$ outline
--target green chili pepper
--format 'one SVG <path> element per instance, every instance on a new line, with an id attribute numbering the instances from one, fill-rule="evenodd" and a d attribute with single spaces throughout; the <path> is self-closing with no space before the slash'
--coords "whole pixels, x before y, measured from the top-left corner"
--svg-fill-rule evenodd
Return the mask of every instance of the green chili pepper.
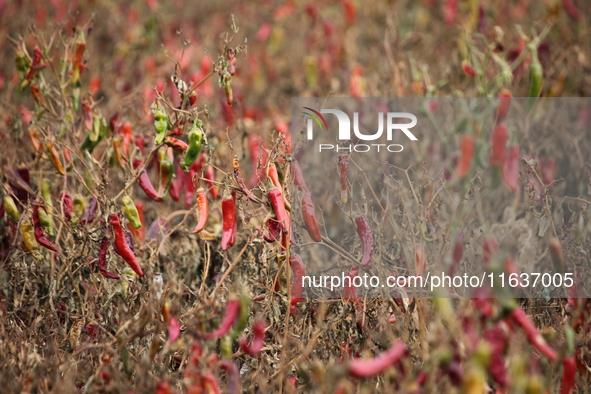
<path id="1" fill-rule="evenodd" d="M 71 220 L 72 224 L 76 225 L 82 216 L 84 212 L 86 203 L 84 197 L 80 195 L 76 195 L 73 199 L 73 214 Z"/>
<path id="2" fill-rule="evenodd" d="M 154 125 L 156 132 L 156 137 L 154 143 L 156 145 L 162 144 L 167 133 L 171 129 L 171 125 L 167 114 L 162 106 L 158 104 L 154 103 L 151 107 L 151 111 L 153 115 L 154 119 Z"/>
<path id="3" fill-rule="evenodd" d="M 38 212 L 39 220 L 42 226 L 49 236 L 52 237 L 55 235 L 53 227 L 53 222 L 48 214 L 45 209 L 39 209 Z"/>
<path id="4" fill-rule="evenodd" d="M 11 196 L 6 196 L 4 200 L 4 208 L 7 214 L 17 221 L 21 218 L 14 200 Z"/>
<path id="5" fill-rule="evenodd" d="M 86 136 L 81 146 L 81 150 L 86 150 L 92 153 L 95 148 L 106 135 L 108 128 L 107 122 L 103 116 L 99 114 L 93 118 L 93 122 L 92 131 L 86 134 Z"/>
<path id="6" fill-rule="evenodd" d="M 203 125 L 200 119 L 196 118 L 194 122 L 193 127 L 189 132 L 188 141 L 189 139 L 189 146 L 186 152 L 184 160 L 181 161 L 180 166 L 185 172 L 189 172 L 188 167 L 192 165 L 199 155 L 204 138 L 204 132 L 202 127 Z"/>
<path id="7" fill-rule="evenodd" d="M 142 225 L 139 215 L 139 213 L 133 201 L 129 196 L 125 196 L 122 200 L 124 207 L 124 213 L 126 217 L 134 228 L 140 228 Z"/>
<path id="8" fill-rule="evenodd" d="M 165 157 L 161 160 L 160 165 L 160 180 L 158 192 L 158 199 L 163 200 L 167 196 L 174 174 L 174 167 L 172 162 Z"/>
<path id="9" fill-rule="evenodd" d="M 532 54 L 532 62 L 530 65 L 529 71 L 530 77 L 529 98 L 527 102 L 527 108 L 531 109 L 536 100 L 540 95 L 542 89 L 543 77 L 543 69 L 541 64 L 538 59 L 537 53 L 538 52 L 534 50 Z"/>

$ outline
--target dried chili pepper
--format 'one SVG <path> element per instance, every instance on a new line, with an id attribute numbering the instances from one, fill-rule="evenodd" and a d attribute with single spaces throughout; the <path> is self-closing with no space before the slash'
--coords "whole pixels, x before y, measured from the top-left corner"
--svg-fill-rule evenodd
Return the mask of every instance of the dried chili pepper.
<path id="1" fill-rule="evenodd" d="M 197 198 L 198 212 L 198 223 L 193 233 L 198 233 L 203 230 L 207 222 L 209 210 L 206 192 L 203 188 L 199 188 L 196 194 Z"/>
<path id="2" fill-rule="evenodd" d="M 43 259 L 39 251 L 39 245 L 36 239 L 34 230 L 33 226 L 29 220 L 23 220 L 20 226 L 21 232 L 26 250 L 32 253 L 35 259 L 39 260 Z"/>
<path id="3" fill-rule="evenodd" d="M 365 216 L 361 214 L 361 215 L 355 218 L 356 225 L 358 234 L 361 239 L 362 243 L 363 251 L 363 256 L 361 262 L 361 266 L 366 267 L 370 262 L 373 254 L 374 248 L 374 242 L 372 233 L 366 220 Z"/>
<path id="4" fill-rule="evenodd" d="M 290 312 L 291 316 L 296 316 L 296 311 L 297 303 L 302 300 L 303 290 L 303 277 L 305 274 L 305 267 L 303 262 L 301 258 L 298 254 L 292 254 L 289 261 L 293 274 L 293 284 L 291 289 Z"/>
<path id="5" fill-rule="evenodd" d="M 158 194 L 153 185 L 147 173 L 144 169 L 142 173 L 138 179 L 138 184 L 142 189 L 148 197 L 157 202 L 161 202 L 162 200 L 158 198 Z M 138 169 L 142 164 L 142 159 L 135 159 L 133 163 L 134 169 Z"/>
<path id="6" fill-rule="evenodd" d="M 199 156 L 204 139 L 205 134 L 203 130 L 203 125 L 201 119 L 195 118 L 193 126 L 189 132 L 188 137 L 189 144 L 185 154 L 184 159 L 180 163 L 181 168 L 186 172 L 190 170 L 187 168 L 193 164 L 193 163 Z"/>
<path id="7" fill-rule="evenodd" d="M 88 206 L 84 212 L 84 213 L 80 221 L 80 225 L 85 225 L 94 221 L 96 217 L 96 213 L 98 209 L 98 202 L 96 198 L 94 197 L 90 197 L 88 202 Z"/>
<path id="8" fill-rule="evenodd" d="M 32 125 L 28 128 L 28 132 L 32 142 L 34 148 L 36 152 L 40 152 L 41 153 L 43 149 L 43 143 L 42 143 L 38 128 L 36 126 Z"/>
<path id="9" fill-rule="evenodd" d="M 316 242 L 320 242 L 322 239 L 319 228 L 314 207 L 312 201 L 310 192 L 306 192 L 302 197 L 301 205 L 302 215 L 304 222 L 305 227 L 308 233 L 312 239 Z"/>
<path id="10" fill-rule="evenodd" d="M 454 174 L 455 178 L 462 178 L 466 176 L 470 171 L 471 166 L 474 153 L 474 140 L 472 135 L 462 135 L 460 142 L 460 151 L 461 153 Z"/>
<path id="11" fill-rule="evenodd" d="M 4 205 L 5 212 L 10 216 L 16 221 L 18 222 L 20 218 L 20 214 L 18 210 L 15 202 L 13 198 L 12 197 L 7 195 L 5 197 L 3 205 Z"/>
<path id="12" fill-rule="evenodd" d="M 163 106 L 155 103 L 151 107 L 151 111 L 153 115 L 154 119 L 154 125 L 156 132 L 156 136 L 154 141 L 154 145 L 157 146 L 163 143 L 164 139 L 171 127 L 169 119 Z"/>
<path id="13" fill-rule="evenodd" d="M 181 154 L 185 154 L 189 147 L 188 144 L 181 140 L 170 136 L 166 136 L 164 139 L 164 143 L 168 146 L 172 148 L 174 150 L 181 153 Z"/>
<path id="14" fill-rule="evenodd" d="M 504 164 L 505 146 L 508 139 L 508 135 L 507 126 L 503 123 L 497 123 L 494 127 L 492 135 L 492 143 L 490 161 L 490 166 L 499 168 Z"/>
<path id="15" fill-rule="evenodd" d="M 568 394 L 572 393 L 575 387 L 577 370 L 576 363 L 576 356 L 570 356 L 563 358 L 562 362 L 563 370 L 563 375 L 561 385 L 561 394 Z"/>
<path id="16" fill-rule="evenodd" d="M 405 356 L 410 352 L 408 348 L 402 341 L 396 341 L 390 348 L 390 349 L 371 359 L 367 360 L 358 359 L 350 361 L 348 368 L 348 372 L 350 376 L 358 378 L 368 378 L 384 372 L 389 368 L 396 364 Z"/>
<path id="17" fill-rule="evenodd" d="M 280 224 L 277 220 L 275 216 L 269 218 L 266 222 L 266 226 L 269 233 L 269 238 L 259 230 L 265 241 L 269 243 L 273 243 L 281 239 L 282 229 Z"/>
<path id="18" fill-rule="evenodd" d="M 125 234 L 120 221 L 118 214 L 112 213 L 109 217 L 109 222 L 113 230 L 115 238 L 115 249 L 116 253 L 120 255 L 133 270 L 141 277 L 143 277 L 143 273 L 135 255 L 129 245 L 126 239 Z"/>
<path id="19" fill-rule="evenodd" d="M 263 347 L 265 338 L 266 328 L 266 322 L 262 320 L 258 320 L 254 322 L 252 330 L 252 341 L 250 345 L 247 342 L 243 337 L 240 341 L 240 346 L 245 353 L 249 355 L 254 355 L 259 353 Z"/>
<path id="20" fill-rule="evenodd" d="M 534 324 L 525 311 L 521 307 L 516 307 L 511 311 L 510 316 L 517 325 L 522 328 L 525 333 L 530 344 L 551 360 L 556 362 L 557 358 L 557 354 L 546 342 Z"/>
<path id="21" fill-rule="evenodd" d="M 61 202 L 62 208 L 64 214 L 64 218 L 69 222 L 72 218 L 73 208 L 73 204 L 72 199 L 69 193 L 69 192 L 66 191 L 61 193 L 59 197 Z"/>
<path id="22" fill-rule="evenodd" d="M 512 97 L 511 93 L 508 89 L 504 88 L 500 90 L 499 98 L 499 102 L 496 113 L 496 123 L 503 121 L 506 117 L 509 111 L 511 103 Z"/>
<path id="23" fill-rule="evenodd" d="M 65 175 L 65 170 L 60 160 L 58 151 L 57 150 L 53 141 L 49 139 L 46 139 L 45 143 L 49 156 L 49 158 L 52 164 L 59 174 L 64 175 Z"/>
<path id="24" fill-rule="evenodd" d="M 127 122 L 124 122 L 120 127 L 120 134 L 122 129 L 123 139 L 123 152 L 125 156 L 125 157 L 129 157 L 130 151 L 130 147 L 132 143 L 133 134 L 132 130 L 131 123 Z"/>
<path id="25" fill-rule="evenodd" d="M 273 163 L 269 163 L 269 165 L 267 171 L 267 175 L 271 180 L 274 186 L 278 188 L 281 192 L 283 195 L 283 189 L 281 183 L 280 175 L 277 166 Z M 287 199 L 284 199 L 285 206 L 288 211 L 291 211 L 291 205 Z"/>
<path id="26" fill-rule="evenodd" d="M 237 158 L 235 155 L 232 162 L 235 180 L 236 180 L 242 192 L 252 201 L 256 203 L 260 202 L 250 191 L 247 187 L 241 174 L 240 169 L 239 163 Z"/>
<path id="27" fill-rule="evenodd" d="M 236 208 L 235 195 L 226 188 L 223 195 L 222 200 L 223 229 L 221 247 L 223 251 L 227 250 L 228 246 L 233 246 L 235 242 L 237 227 L 237 219 Z"/>
<path id="28" fill-rule="evenodd" d="M 109 279 L 116 279 L 116 280 L 120 279 L 119 275 L 113 274 L 107 270 L 107 255 L 109 243 L 109 238 L 105 236 L 102 239 L 100 244 L 97 265 L 100 274 Z"/>
<path id="29" fill-rule="evenodd" d="M 240 300 L 233 298 L 228 300 L 224 317 L 217 329 L 212 332 L 208 333 L 204 333 L 198 332 L 199 336 L 205 339 L 216 339 L 220 338 L 228 333 L 236 321 L 239 315 L 240 311 Z"/>
<path id="30" fill-rule="evenodd" d="M 39 212 L 40 208 L 44 210 L 41 201 L 36 201 L 33 205 L 33 210 L 32 215 L 34 232 L 35 238 L 39 244 L 45 248 L 56 252 L 59 250 L 57 246 L 50 241 L 47 237 L 45 230 L 42 225 L 39 216 Z"/>
<path id="31" fill-rule="evenodd" d="M 519 145 L 512 145 L 507 148 L 507 151 L 505 155 L 505 159 L 502 172 L 503 178 L 506 184 L 512 191 L 516 191 L 518 186 L 519 178 Z"/>
<path id="32" fill-rule="evenodd" d="M 115 136 L 112 140 L 113 157 L 114 157 L 117 164 L 121 169 L 125 169 L 124 164 L 125 160 L 123 159 L 122 144 L 122 140 L 119 136 Z"/>
<path id="33" fill-rule="evenodd" d="M 158 194 L 158 199 L 162 200 L 168 195 L 168 191 L 170 187 L 172 180 L 174 176 L 174 166 L 172 162 L 168 158 L 164 158 L 164 159 L 160 161 L 160 176 Z"/>
<path id="34" fill-rule="evenodd" d="M 141 220 L 140 220 L 138 211 L 132 199 L 128 196 L 124 196 L 122 200 L 124 207 L 124 213 L 126 217 L 129 221 L 132 226 L 137 229 L 142 226 Z"/>
<path id="35" fill-rule="evenodd" d="M 29 84 L 32 79 L 38 71 L 43 69 L 43 68 L 47 67 L 48 63 L 41 64 L 42 57 L 42 53 L 40 47 L 35 47 L 33 51 L 32 61 L 21 85 L 21 89 L 25 89 Z"/>
<path id="36" fill-rule="evenodd" d="M 341 200 L 341 204 L 346 204 L 348 200 L 348 193 L 347 189 L 348 183 L 348 166 L 349 156 L 345 154 L 341 154 L 339 157 L 339 164 L 340 184 Z"/>
<path id="37" fill-rule="evenodd" d="M 280 190 L 271 183 L 268 192 L 268 196 L 278 221 L 283 228 L 283 232 L 286 233 L 290 230 L 287 222 L 288 219 L 282 194 Z"/>

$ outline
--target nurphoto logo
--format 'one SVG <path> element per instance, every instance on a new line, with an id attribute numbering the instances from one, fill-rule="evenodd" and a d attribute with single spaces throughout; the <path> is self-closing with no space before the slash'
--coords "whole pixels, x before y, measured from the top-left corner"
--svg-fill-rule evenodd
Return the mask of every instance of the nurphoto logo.
<path id="1" fill-rule="evenodd" d="M 386 120 L 386 137 L 387 141 L 393 141 L 393 132 L 400 129 L 411 141 L 418 141 L 416 137 L 409 129 L 417 125 L 417 117 L 411 113 L 401 112 L 378 112 L 378 131 L 372 134 L 365 134 L 360 131 L 359 122 L 359 112 L 353 112 L 353 132 L 356 138 L 363 141 L 375 141 L 382 137 L 384 130 L 384 117 Z M 342 141 L 351 140 L 351 121 L 349 116 L 343 111 L 335 109 L 323 109 L 317 111 L 309 107 L 301 107 L 305 110 L 304 114 L 310 117 L 307 121 L 307 140 L 314 140 L 314 123 L 317 124 L 321 131 L 328 131 L 328 124 L 325 118 L 322 114 L 331 114 L 336 116 L 338 123 L 338 139 Z M 332 144 L 319 144 L 319 152 L 330 150 L 343 151 L 368 152 L 375 148 L 379 152 L 382 147 L 394 153 L 403 151 L 403 146 L 399 144 L 354 144 L 345 146 L 341 146 Z M 402 119 L 407 119 L 411 122 L 402 123 L 398 123 Z"/>

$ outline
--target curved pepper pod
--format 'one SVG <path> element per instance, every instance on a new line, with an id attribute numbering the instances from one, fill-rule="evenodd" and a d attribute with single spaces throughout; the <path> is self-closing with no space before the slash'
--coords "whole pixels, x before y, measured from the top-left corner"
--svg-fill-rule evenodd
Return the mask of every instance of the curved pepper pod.
<path id="1" fill-rule="evenodd" d="M 373 254 L 374 248 L 374 243 L 373 236 L 370 229 L 365 217 L 363 215 L 356 217 L 355 221 L 357 229 L 358 234 L 361 238 L 363 249 L 363 255 L 361 265 L 365 267 L 370 263 Z"/>
<path id="2" fill-rule="evenodd" d="M 199 332 L 198 335 L 204 339 L 216 339 L 220 338 L 228 333 L 236 321 L 239 315 L 240 309 L 240 299 L 232 299 L 227 302 L 226 311 L 223 319 L 217 329 L 212 332 L 208 333 L 203 333 Z"/>
<path id="3" fill-rule="evenodd" d="M 124 207 L 124 212 L 126 217 L 134 228 L 140 228 L 142 225 L 139 215 L 139 213 L 132 199 L 128 196 L 124 196 L 122 200 Z"/>
<path id="4" fill-rule="evenodd" d="M 118 214 L 110 214 L 109 218 L 109 222 L 113 229 L 114 234 L 115 238 L 115 249 L 116 253 L 120 255 L 133 270 L 141 277 L 144 275 L 136 257 L 129 245 L 126 239 L 125 233 L 122 227 Z"/>
<path id="5" fill-rule="evenodd" d="M 236 208 L 235 197 L 233 193 L 226 189 L 223 196 L 222 201 L 222 205 L 223 227 L 221 247 L 223 251 L 227 250 L 228 246 L 233 246 L 236 240 L 237 222 Z"/>
<path id="6" fill-rule="evenodd" d="M 367 378 L 375 376 L 386 371 L 387 369 L 396 364 L 405 356 L 410 352 L 408 348 L 402 341 L 397 341 L 392 345 L 390 349 L 371 359 L 366 360 L 358 359 L 350 362 L 348 368 L 349 375 L 358 378 Z"/>
<path id="7" fill-rule="evenodd" d="M 322 239 L 319 228 L 315 212 L 314 205 L 313 205 L 310 192 L 306 192 L 302 198 L 301 206 L 304 223 L 306 229 L 311 238 L 316 242 L 320 242 Z"/>
<path id="8" fill-rule="evenodd" d="M 305 274 L 305 267 L 301 258 L 298 254 L 292 254 L 289 261 L 294 276 L 293 281 L 293 285 L 291 290 L 290 311 L 291 316 L 295 316 L 297 309 L 297 303 L 302 299 L 303 291 L 303 277 Z"/>
<path id="9" fill-rule="evenodd" d="M 207 222 L 208 216 L 208 204 L 206 192 L 203 188 L 199 188 L 196 193 L 197 197 L 198 213 L 199 216 L 198 223 L 193 233 L 198 233 L 203 230 Z"/>
<path id="10" fill-rule="evenodd" d="M 155 201 L 159 202 L 163 201 L 158 198 L 158 194 L 153 185 L 147 173 L 148 172 L 143 171 L 141 175 L 139 176 L 138 180 L 138 184 L 142 189 L 148 197 Z M 134 170 L 137 170 L 142 164 L 142 159 L 135 159 L 133 163 Z"/>

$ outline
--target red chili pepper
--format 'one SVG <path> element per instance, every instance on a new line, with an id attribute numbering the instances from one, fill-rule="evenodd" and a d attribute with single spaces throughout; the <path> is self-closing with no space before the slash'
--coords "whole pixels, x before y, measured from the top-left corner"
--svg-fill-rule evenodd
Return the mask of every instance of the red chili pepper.
<path id="1" fill-rule="evenodd" d="M 463 60 L 461 66 L 463 71 L 469 76 L 473 77 L 476 75 L 476 71 L 474 69 L 467 60 Z"/>
<path id="2" fill-rule="evenodd" d="M 538 331 L 536 327 L 524 310 L 520 307 L 516 307 L 511 311 L 510 315 L 512 319 L 518 326 L 522 328 L 525 333 L 530 344 L 551 360 L 556 362 L 557 358 L 557 354 L 546 342 L 542 336 Z"/>
<path id="3" fill-rule="evenodd" d="M 73 211 L 73 202 L 69 192 L 66 191 L 61 193 L 59 197 L 61 202 L 64 215 L 64 217 L 68 223 L 71 219 Z"/>
<path id="4" fill-rule="evenodd" d="M 193 181 L 201 169 L 197 160 L 189 168 L 189 172 L 177 171 L 177 176 L 180 180 L 180 184 L 185 186 L 184 195 L 184 202 L 187 207 L 193 207 L 195 200 L 195 191 L 196 187 Z"/>
<path id="5" fill-rule="evenodd" d="M 508 139 L 508 135 L 507 126 L 503 123 L 497 123 L 493 129 L 492 138 L 492 144 L 490 160 L 490 165 L 493 167 L 500 167 L 504 164 L 505 146 Z"/>
<path id="6" fill-rule="evenodd" d="M 563 6 L 565 10 L 569 15 L 573 19 L 578 21 L 581 17 L 581 13 L 579 9 L 575 6 L 572 0 L 562 0 Z"/>
<path id="7" fill-rule="evenodd" d="M 341 154 L 339 157 L 339 166 L 340 180 L 341 202 L 342 204 L 346 204 L 348 200 L 348 193 L 347 189 L 348 185 L 348 166 L 349 156 L 345 154 Z"/>
<path id="8" fill-rule="evenodd" d="M 143 277 L 143 273 L 141 268 L 134 253 L 127 242 L 126 237 L 119 218 L 119 214 L 110 214 L 109 218 L 109 222 L 113 229 L 114 234 L 115 238 L 115 250 L 140 277 Z"/>
<path id="9" fill-rule="evenodd" d="M 390 349 L 369 360 L 363 360 L 359 359 L 350 361 L 348 368 L 349 374 L 350 376 L 358 378 L 368 378 L 384 372 L 389 368 L 396 364 L 405 356 L 410 352 L 408 348 L 402 341 L 397 341 L 392 345 Z"/>
<path id="10" fill-rule="evenodd" d="M 462 135 L 460 142 L 460 148 L 461 154 L 456 167 L 454 176 L 457 178 L 462 178 L 467 175 L 470 171 L 471 166 L 474 153 L 474 140 L 472 135 Z"/>
<path id="11" fill-rule="evenodd" d="M 508 147 L 505 157 L 503 168 L 503 178 L 508 187 L 513 191 L 517 190 L 519 179 L 519 146 L 513 145 Z"/>
<path id="12" fill-rule="evenodd" d="M 158 194 L 153 185 L 145 169 L 138 179 L 138 184 L 146 194 L 150 198 L 155 201 L 159 202 L 163 201 L 158 198 Z M 142 159 L 135 159 L 133 163 L 134 169 L 137 170 L 142 164 Z"/>
<path id="13" fill-rule="evenodd" d="M 297 303 L 302 300 L 303 288 L 303 277 L 305 274 L 305 267 L 301 258 L 298 254 L 292 254 L 289 261 L 293 274 L 293 284 L 291 289 L 290 312 L 291 316 L 295 316 L 296 314 Z"/>
<path id="14" fill-rule="evenodd" d="M 274 186 L 278 188 L 281 192 L 283 195 L 283 190 L 280 179 L 278 171 L 276 166 L 275 163 L 269 163 L 269 165 L 267 171 L 267 175 L 271 180 Z M 291 205 L 288 200 L 284 199 L 285 206 L 288 211 L 291 211 Z"/>
<path id="15" fill-rule="evenodd" d="M 164 143 L 176 151 L 181 153 L 182 155 L 186 152 L 188 148 L 188 144 L 185 142 L 179 139 L 173 137 L 167 136 L 164 139 Z"/>
<path id="16" fill-rule="evenodd" d="M 506 117 L 510 108 L 512 96 L 511 92 L 508 89 L 504 88 L 500 90 L 499 101 L 496 113 L 496 122 L 502 122 Z"/>
<path id="17" fill-rule="evenodd" d="M 221 394 L 221 390 L 216 378 L 209 372 L 204 372 L 202 378 L 203 384 L 202 388 L 204 393 Z"/>
<path id="18" fill-rule="evenodd" d="M 49 240 L 39 218 L 39 214 L 38 213 L 40 208 L 45 210 L 43 203 L 37 200 L 33 205 L 33 211 L 32 215 L 34 232 L 35 237 L 38 243 L 42 246 L 46 248 L 55 252 L 59 250 L 57 246 Z"/>
<path id="19" fill-rule="evenodd" d="M 563 358 L 562 362 L 563 368 L 563 374 L 561 386 L 561 394 L 568 394 L 572 393 L 575 387 L 577 370 L 576 365 L 576 356 L 570 356 Z"/>
<path id="20" fill-rule="evenodd" d="M 196 193 L 197 197 L 197 201 L 198 209 L 199 220 L 197 225 L 193 233 L 198 233 L 203 230 L 207 222 L 209 210 L 206 192 L 203 188 L 199 188 Z"/>
<path id="21" fill-rule="evenodd" d="M 168 191 L 172 182 L 174 175 L 174 165 L 169 159 L 165 157 L 164 159 L 160 161 L 160 174 L 158 194 L 158 199 L 162 200 L 168 195 Z"/>
<path id="22" fill-rule="evenodd" d="M 361 239 L 362 243 L 363 251 L 363 256 L 361 262 L 361 266 L 366 267 L 370 263 L 374 250 L 374 241 L 373 236 L 368 224 L 364 215 L 361 215 L 355 218 L 356 225 L 358 234 Z"/>
<path id="23" fill-rule="evenodd" d="M 107 270 L 107 263 L 106 259 L 108 250 L 109 242 L 109 238 L 105 236 L 101 241 L 99 250 L 97 266 L 100 273 L 105 277 L 109 279 L 116 279 L 116 280 L 120 279 L 119 275 L 113 274 Z"/>
<path id="24" fill-rule="evenodd" d="M 308 191 L 307 185 L 306 184 L 300 167 L 297 161 L 293 161 L 291 164 L 293 178 L 294 180 L 294 184 L 298 186 L 304 190 L 304 191 Z"/>
<path id="25" fill-rule="evenodd" d="M 228 381 L 227 392 L 235 394 L 240 392 L 240 375 L 238 369 L 234 363 L 228 360 L 220 360 L 220 368 L 224 370 L 228 376 Z"/>
<path id="26" fill-rule="evenodd" d="M 228 333 L 236 321 L 239 315 L 240 309 L 240 299 L 229 299 L 226 306 L 226 311 L 223 319 L 217 329 L 212 332 L 208 333 L 204 333 L 198 332 L 199 336 L 203 338 L 208 340 L 221 338 Z"/>
<path id="27" fill-rule="evenodd" d="M 133 133 L 132 132 L 131 124 L 128 122 L 124 122 L 119 128 L 119 133 L 123 135 L 122 146 L 123 153 L 125 157 L 129 157 L 130 150 L 130 146 L 132 142 Z"/>
<path id="28" fill-rule="evenodd" d="M 223 228 L 221 247 L 223 251 L 227 250 L 228 246 L 233 246 L 235 242 L 237 227 L 237 220 L 235 196 L 233 192 L 232 194 L 227 187 L 223 193 L 222 202 Z"/>
<path id="29" fill-rule="evenodd" d="M 233 166 L 234 176 L 242 192 L 252 201 L 256 203 L 260 202 L 250 191 L 247 187 L 242 176 L 240 172 L 240 168 L 238 160 L 236 157 L 234 157 L 232 163 Z"/>
<path id="30" fill-rule="evenodd" d="M 483 336 L 492 348 L 492 351 L 489 363 L 489 371 L 493 379 L 501 388 L 505 388 L 508 384 L 508 376 L 504 356 L 506 346 L 508 340 L 506 327 L 507 327 L 506 323 L 501 321 L 485 331 Z"/>
<path id="31" fill-rule="evenodd" d="M 262 235 L 265 241 L 269 243 L 273 243 L 279 240 L 281 236 L 282 232 L 281 224 L 277 221 L 276 217 L 270 217 L 266 222 L 266 226 L 269 232 L 270 236 L 268 237 L 265 235 L 259 230 L 259 231 Z"/>
<path id="32" fill-rule="evenodd" d="M 316 242 L 320 242 L 322 239 L 319 228 L 315 212 L 314 205 L 313 205 L 310 192 L 306 192 L 302 198 L 301 206 L 304 223 L 306 229 L 311 238 Z"/>
<path id="33" fill-rule="evenodd" d="M 240 346 L 245 353 L 249 355 L 254 355 L 259 353 L 262 349 L 264 345 L 266 330 L 266 322 L 262 320 L 258 320 L 254 322 L 252 330 L 252 341 L 250 345 L 248 344 L 246 339 L 241 338 L 240 342 Z"/>
<path id="34" fill-rule="evenodd" d="M 287 233 L 289 230 L 288 221 L 282 194 L 280 190 L 271 183 L 268 192 L 268 196 L 272 207 L 278 221 L 282 227 L 284 233 Z"/>

